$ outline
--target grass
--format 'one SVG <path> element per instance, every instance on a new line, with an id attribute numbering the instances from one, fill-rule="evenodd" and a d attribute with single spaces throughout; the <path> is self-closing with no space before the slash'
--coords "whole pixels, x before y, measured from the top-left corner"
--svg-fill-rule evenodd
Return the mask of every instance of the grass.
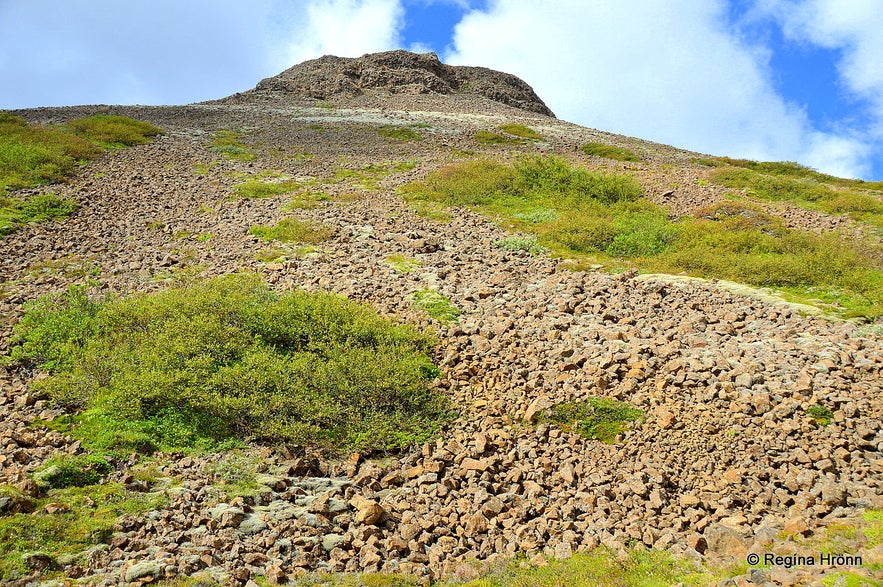
<path id="1" fill-rule="evenodd" d="M 840 316 L 872 318 L 883 314 L 883 256 L 878 245 L 847 239 L 836 233 L 816 234 L 787 228 L 782 221 L 754 205 L 729 200 L 696 212 L 694 216 L 672 221 L 666 210 L 643 198 L 640 184 L 630 175 L 591 172 L 571 165 L 556 156 L 521 156 L 512 165 L 488 159 L 461 162 L 429 174 L 425 180 L 405 186 L 401 191 L 412 206 L 419 202 L 471 208 L 498 220 L 506 228 L 532 235 L 555 255 L 576 259 L 579 263 L 634 267 L 646 271 L 687 274 L 707 278 L 726 279 L 758 287 L 777 288 L 795 300 L 814 303 Z"/>
<path id="2" fill-rule="evenodd" d="M 377 129 L 379 135 L 386 138 L 402 141 L 423 141 L 423 135 L 412 127 L 408 126 L 388 126 L 382 126 Z"/>
<path id="3" fill-rule="evenodd" d="M 251 179 L 234 186 L 234 190 L 237 196 L 242 198 L 257 199 L 267 198 L 279 195 L 293 192 L 301 187 L 297 182 L 286 180 L 272 180 L 268 181 L 259 179 Z"/>
<path id="4" fill-rule="evenodd" d="M 26 561 L 26 555 L 37 552 L 45 554 L 53 561 L 73 563 L 81 562 L 88 556 L 88 549 L 110 539 L 114 523 L 123 515 L 139 515 L 164 506 L 165 497 L 155 493 L 137 493 L 128 491 L 119 483 L 105 483 L 49 491 L 46 497 L 36 500 L 34 513 L 27 514 L 23 513 L 0 517 L 0 543 L 3 547 L 0 551 L 0 582 L 11 582 L 31 574 Z M 49 503 L 60 504 L 59 513 L 49 514 L 44 509 Z"/>
<path id="5" fill-rule="evenodd" d="M 264 240 L 271 240 L 286 243 L 290 242 L 295 243 L 318 244 L 327 240 L 333 235 L 333 230 L 326 226 L 307 221 L 303 221 L 289 216 L 273 226 L 252 226 L 248 232 Z"/>
<path id="6" fill-rule="evenodd" d="M 163 131 L 150 124 L 125 117 L 104 115 L 99 115 L 73 120 L 64 125 L 51 126 L 34 124 L 30 126 L 24 119 L 0 111 L 0 193 L 12 189 L 24 188 L 59 181 L 70 175 L 78 166 L 97 157 L 106 149 L 144 143 Z"/>
<path id="7" fill-rule="evenodd" d="M 746 162 L 745 166 L 730 166 L 715 170 L 711 176 L 712 181 L 726 187 L 745 190 L 750 196 L 771 201 L 788 201 L 807 208 L 821 211 L 828 214 L 844 214 L 855 220 L 867 222 L 877 227 L 883 227 L 883 194 L 873 191 L 881 189 L 874 184 L 832 177 L 792 163 Z"/>
<path id="8" fill-rule="evenodd" d="M 294 195 L 289 203 L 283 207 L 283 211 L 289 211 L 297 209 L 311 209 L 317 207 L 320 202 L 330 201 L 331 197 L 328 193 L 320 191 L 303 191 Z"/>
<path id="9" fill-rule="evenodd" d="M 242 161 L 247 162 L 255 159 L 254 153 L 242 142 L 240 133 L 230 130 L 223 130 L 215 132 L 211 142 L 213 151 L 220 154 L 229 160 Z"/>
<path id="10" fill-rule="evenodd" d="M 453 219 L 453 215 L 447 207 L 437 202 L 410 198 L 409 197 L 408 202 L 411 209 L 420 216 L 438 222 L 449 222 Z"/>
<path id="11" fill-rule="evenodd" d="M 534 236 L 514 235 L 494 241 L 493 245 L 500 250 L 509 251 L 525 251 L 533 255 L 545 253 L 548 249 L 539 244 Z"/>
<path id="12" fill-rule="evenodd" d="M 445 296 L 436 290 L 425 289 L 413 292 L 411 300 L 414 306 L 426 312 L 429 316 L 442 323 L 448 323 L 456 321 L 458 317 L 462 312 Z"/>
<path id="13" fill-rule="evenodd" d="M 630 423 L 640 420 L 645 416 L 642 411 L 622 402 L 602 397 L 590 397 L 583 401 L 567 402 L 554 406 L 546 412 L 541 421 L 556 423 L 564 429 L 577 431 L 583 436 L 590 439 L 596 439 L 606 443 L 614 443 L 617 436 L 624 432 Z"/>
<path id="14" fill-rule="evenodd" d="M 511 123 L 499 125 L 498 129 L 506 133 L 528 140 L 539 141 L 545 140 L 543 139 L 545 138 L 533 129 L 523 124 Z"/>
<path id="15" fill-rule="evenodd" d="M 34 222 L 44 222 L 63 219 L 72 214 L 76 209 L 76 202 L 53 193 L 43 193 L 24 198 L 8 198 L 0 197 L 0 238 L 10 234 L 23 225 Z"/>
<path id="16" fill-rule="evenodd" d="M 495 132 L 484 130 L 479 130 L 474 134 L 474 138 L 479 144 L 486 145 L 517 145 L 524 144 L 525 140 L 518 138 L 514 138 L 510 136 L 506 136 Z"/>
<path id="17" fill-rule="evenodd" d="M 416 167 L 418 161 L 412 160 L 410 161 L 394 161 L 382 163 L 372 163 L 359 168 L 353 169 L 345 167 L 338 168 L 335 174 L 335 179 L 353 184 L 356 187 L 367 190 L 378 190 L 380 180 L 394 173 L 400 173 L 412 170 Z"/>
<path id="18" fill-rule="evenodd" d="M 119 299 L 93 300 L 77 287 L 60 296 L 44 296 L 31 303 L 15 329 L 10 360 L 48 371 L 49 377 L 33 385 L 35 390 L 75 415 L 65 423 L 87 448 L 116 453 L 213 449 L 244 440 L 314 444 L 331 451 L 358 450 L 366 453 L 399 449 L 430 438 L 446 416 L 446 400 L 429 386 L 439 372 L 427 355 L 435 340 L 410 326 L 396 324 L 378 316 L 373 309 L 336 296 L 293 292 L 276 295 L 255 275 L 234 275 Z"/>
<path id="19" fill-rule="evenodd" d="M 403 274 L 407 274 L 412 273 L 420 267 L 420 262 L 416 260 L 404 257 L 403 255 L 393 255 L 386 258 L 386 262 L 393 268 L 396 273 Z"/>
<path id="20" fill-rule="evenodd" d="M 588 155 L 628 162 L 637 162 L 642 160 L 639 156 L 629 149 L 603 143 L 593 142 L 584 144 L 579 149 Z"/>

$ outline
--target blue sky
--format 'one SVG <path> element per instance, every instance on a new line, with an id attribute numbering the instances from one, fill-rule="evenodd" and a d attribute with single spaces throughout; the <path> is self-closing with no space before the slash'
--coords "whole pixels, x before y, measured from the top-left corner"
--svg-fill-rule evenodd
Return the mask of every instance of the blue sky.
<path id="1" fill-rule="evenodd" d="M 832 174 L 883 180 L 883 3 L 878 0 L 469 0 L 103 0 L 0 0 L 0 108 L 79 104 L 178 104 L 219 97 L 249 88 L 297 62 L 327 54 L 350 56 L 397 48 L 436 52 L 446 63 L 480 65 L 514 73 L 529 82 L 560 118 L 598 129 L 639 137 L 711 154 L 770 160 L 794 160 Z"/>

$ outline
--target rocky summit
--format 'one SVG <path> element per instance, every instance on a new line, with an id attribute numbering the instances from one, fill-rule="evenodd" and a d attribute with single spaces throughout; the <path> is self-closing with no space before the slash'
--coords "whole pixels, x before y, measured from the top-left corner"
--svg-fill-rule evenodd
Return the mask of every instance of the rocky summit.
<path id="1" fill-rule="evenodd" d="M 51 192 L 75 201 L 78 209 L 66 219 L 23 225 L 0 241 L 0 355 L 13 349 L 13 328 L 31 301 L 80 283 L 93 297 L 163 290 L 173 284 L 240 272 L 256 272 L 277 291 L 331 292 L 371 305 L 383 315 L 434 330 L 438 343 L 431 355 L 442 374 L 432 385 L 450 398 L 455 414 L 432 440 L 406 450 L 367 454 L 331 454 L 306 446 L 254 442 L 234 451 L 137 454 L 106 457 L 111 468 L 95 486 L 149 506 L 116 512 L 108 527 L 73 537 L 56 530 L 52 541 L 24 547 L 26 536 L 9 530 L 17 520 L 33 529 L 106 512 L 98 493 L 56 493 L 42 483 L 50 459 L 87 454 L 66 411 L 35 383 L 47 375 L 27 361 L 0 365 L 0 529 L 1 551 L 15 552 L 0 583 L 11 585 L 59 585 L 62 577 L 84 585 L 134 585 L 199 576 L 201 584 L 291 584 L 308 573 L 400 573 L 416 583 L 473 579 L 517 559 L 536 567 L 598 551 L 625 560 L 637 549 L 663 553 L 693 568 L 719 569 L 704 581 L 714 585 L 818 585 L 847 573 L 878 582 L 883 558 L 879 536 L 860 528 L 883 508 L 883 349 L 878 326 L 840 319 L 772 292 L 717 280 L 621 270 L 625 261 L 571 266 L 547 251 L 508 246 L 513 223 L 466 206 L 433 207 L 409 197 L 407 187 L 470 160 L 514 161 L 524 154 L 555 155 L 582 169 L 628 175 L 640 184 L 643 196 L 677 220 L 733 199 L 732 190 L 713 180 L 707 156 L 558 121 L 525 81 L 483 68 L 446 66 L 434 55 L 397 51 L 349 59 L 326 57 L 300 64 L 246 91 L 217 101 L 180 106 L 85 106 L 13 111 L 30 123 L 57 124 L 96 114 L 123 115 L 155 124 L 166 134 L 131 148 L 110 150 L 59 183 L 15 190 L 9 197 L 24 198 Z M 626 404 L 642 414 L 603 442 L 549 416 L 553 407 L 591 398 Z M 788 229 L 810 234 L 864 234 L 860 221 L 789 202 L 757 199 L 753 205 Z M 267 241 L 252 229 L 290 218 L 326 228 L 322 243 Z M 749 554 L 815 555 L 815 564 L 744 566 Z M 580 147 L 599 142 L 637 155 L 629 162 L 589 154 Z M 414 301 L 431 291 L 460 315 L 441 318 Z M 818 561 L 821 548 L 862 559 L 852 566 Z M 251 198 L 243 185 L 282 185 L 290 187 Z M 539 138 L 526 138 L 500 129 L 531 129 Z"/>

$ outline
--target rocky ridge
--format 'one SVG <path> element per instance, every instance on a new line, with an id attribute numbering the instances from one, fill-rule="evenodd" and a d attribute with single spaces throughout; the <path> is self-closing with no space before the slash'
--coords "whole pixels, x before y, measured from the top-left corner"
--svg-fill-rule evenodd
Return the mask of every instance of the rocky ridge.
<path id="1" fill-rule="evenodd" d="M 262 574 L 275 584 L 314 569 L 396 571 L 429 578 L 467 576 L 519 552 L 538 562 L 605 545 L 617 552 L 636 542 L 698 559 L 741 560 L 748 552 L 797 552 L 801 545 L 780 536 L 809 536 L 868 507 L 883 507 L 882 344 L 852 324 L 804 316 L 787 306 L 719 290 L 711 283 L 635 279 L 629 275 L 561 271 L 554 259 L 500 251 L 492 243 L 506 234 L 501 228 L 464 209 L 447 224 L 418 216 L 395 193 L 395 187 L 445 165 L 467 148 L 510 157 L 508 147 L 477 147 L 471 133 L 508 121 L 528 123 L 548 138 L 533 149 L 560 154 L 587 166 L 623 170 L 623 164 L 581 156 L 578 145 L 599 138 L 627 145 L 646 156 L 645 162 L 628 165 L 652 198 L 682 213 L 724 197 L 722 190 L 701 181 L 706 170 L 689 163 L 689 153 L 603 133 L 504 107 L 465 117 L 443 96 L 423 95 L 433 106 L 424 112 L 310 107 L 241 102 L 161 108 L 114 108 L 109 111 L 147 119 L 171 131 L 157 142 L 101 157 L 67 184 L 40 188 L 77 198 L 82 208 L 63 224 L 31 225 L 2 240 L 0 351 L 24 302 L 92 275 L 104 293 L 161 288 L 177 273 L 191 271 L 207 276 L 245 270 L 257 271 L 276 287 L 332 291 L 373 304 L 386 314 L 437 327 L 441 341 L 435 356 L 445 375 L 438 385 L 449 392 L 463 415 L 439 439 L 386 462 L 355 456 L 341 462 L 289 450 L 254 448 L 260 488 L 244 498 L 225 495 L 212 471 L 221 457 L 161 456 L 160 475 L 178 486 L 137 484 L 128 472 L 137 462 L 119 463 L 113 477 L 136 491 L 165 492 L 170 503 L 163 509 L 120 520 L 109 543 L 70 561 L 54 561 L 68 576 L 107 586 L 203 572 L 239 586 Z M 248 227 L 282 219 L 287 195 L 255 201 L 229 198 L 239 179 L 272 170 L 319 183 L 332 199 L 294 215 L 332 225 L 336 235 L 318 253 L 262 264 L 254 256 L 269 246 L 248 234 Z M 77 442 L 31 423 L 61 415 L 26 389 L 32 373 L 11 367 L 0 372 L 0 480 L 36 494 L 28 475 L 54 454 L 82 452 Z M 590 394 L 618 398 L 644 410 L 647 417 L 612 446 L 535 421 L 542 408 Z M 228 128 L 260 128 L 247 140 L 258 156 L 254 162 L 225 161 L 209 148 L 211 132 Z M 435 324 L 407 301 L 411 291 L 436 288 L 464 311 L 459 324 Z M 419 160 L 415 170 L 383 176 L 377 190 L 335 176 L 343 155 L 351 169 L 392 161 Z M 377 125 L 427 123 L 424 141 L 405 143 L 378 138 Z M 764 579 L 783 586 L 818 580 L 827 569 L 775 569 Z M 64 120 L 98 109 L 72 108 L 23 112 L 33 120 Z M 833 409 L 833 423 L 820 427 L 804 410 L 819 401 Z M 420 261 L 414 273 L 398 274 L 386 259 L 398 254 Z M 828 219 L 797 214 L 788 220 L 810 229 Z M 855 553 L 878 563 L 882 554 L 854 543 Z"/>

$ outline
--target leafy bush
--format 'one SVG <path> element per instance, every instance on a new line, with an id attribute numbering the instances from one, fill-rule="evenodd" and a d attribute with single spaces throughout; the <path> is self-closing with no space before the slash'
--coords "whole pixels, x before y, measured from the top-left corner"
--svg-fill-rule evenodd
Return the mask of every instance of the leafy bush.
<path id="1" fill-rule="evenodd" d="M 597 439 L 607 443 L 613 443 L 617 435 L 624 431 L 629 423 L 637 421 L 643 418 L 643 412 L 625 403 L 602 397 L 590 397 L 583 401 L 566 402 L 555 406 L 548 410 L 544 419 L 560 425 L 566 429 L 576 430 L 586 438 Z"/>
<path id="2" fill-rule="evenodd" d="M 816 404 L 807 408 L 806 413 L 816 421 L 819 425 L 825 426 L 831 423 L 833 419 L 833 414 L 830 409 L 820 404 Z"/>
<path id="3" fill-rule="evenodd" d="M 234 275 L 159 292 L 135 295 L 124 299 L 95 301 L 75 287 L 61 297 L 45 296 L 28 305 L 13 338 L 12 358 L 47 369 L 52 375 L 34 386 L 61 406 L 82 412 L 74 419 L 72 432 L 91 447 L 118 452 L 215 448 L 238 439 L 317 444 L 329 449 L 370 451 L 398 449 L 429 438 L 445 416 L 445 400 L 428 385 L 440 373 L 426 354 L 434 340 L 408 326 L 394 324 L 378 316 L 371 308 L 334 296 L 292 292 L 276 295 L 254 275 Z"/>
<path id="4" fill-rule="evenodd" d="M 632 151 L 628 149 L 603 143 L 592 142 L 582 145 L 580 149 L 588 155 L 617 160 L 622 161 L 634 162 L 641 161 L 641 158 Z"/>
<path id="5" fill-rule="evenodd" d="M 43 222 L 65 218 L 75 211 L 76 205 L 72 200 L 64 198 L 52 193 L 42 193 L 30 197 L 26 199 L 0 198 L 0 237 L 10 234 L 20 226 L 32 222 Z"/>
<path id="6" fill-rule="evenodd" d="M 76 456 L 66 455 L 61 457 L 51 459 L 33 474 L 34 481 L 41 487 L 51 489 L 62 489 L 70 487 L 82 487 L 99 483 L 104 476 L 114 469 L 112 465 L 103 458 L 93 455 L 86 455 Z"/>
<path id="7" fill-rule="evenodd" d="M 528 126 L 521 124 L 513 123 L 509 123 L 498 126 L 498 128 L 504 132 L 524 139 L 541 141 L 544 137 Z"/>
<path id="8" fill-rule="evenodd" d="M 318 244 L 327 240 L 334 234 L 329 227 L 291 217 L 282 220 L 274 226 L 261 226 L 257 225 L 250 228 L 250 233 L 265 240 L 273 240 L 283 242 L 291 242 L 311 244 Z"/>

